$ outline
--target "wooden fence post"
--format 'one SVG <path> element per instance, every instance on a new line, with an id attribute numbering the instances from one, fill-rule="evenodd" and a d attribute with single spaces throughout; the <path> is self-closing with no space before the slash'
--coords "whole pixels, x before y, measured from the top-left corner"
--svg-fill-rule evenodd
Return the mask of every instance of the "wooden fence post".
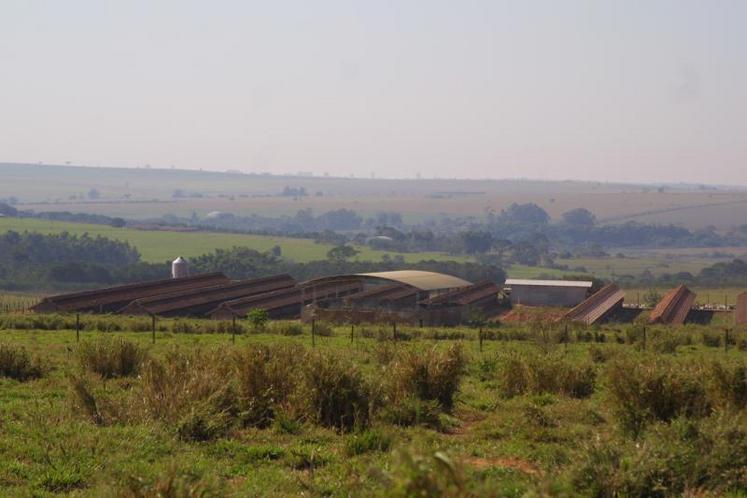
<path id="1" fill-rule="evenodd" d="M 236 317 L 234 314 L 232 317 L 232 343 L 235 343 L 236 335 Z"/>
<path id="2" fill-rule="evenodd" d="M 480 326 L 478 331 L 479 343 L 479 350 L 482 354 L 483 350 L 483 328 L 481 327 Z"/>
<path id="3" fill-rule="evenodd" d="M 152 322 L 152 343 L 155 344 L 156 340 L 156 316 L 154 313 L 152 316 L 151 314 Z"/>
<path id="4" fill-rule="evenodd" d="M 354 341 L 354 324 L 351 323 L 351 328 L 350 337 L 351 345 Z"/>
<path id="5" fill-rule="evenodd" d="M 315 319 L 312 319 L 311 324 L 311 333 L 312 343 L 312 347 L 315 347 Z"/>
<path id="6" fill-rule="evenodd" d="M 80 338 L 80 314 L 78 313 L 76 313 L 76 342 L 79 342 Z"/>
<path id="7" fill-rule="evenodd" d="M 724 330 L 724 352 L 727 353 L 728 353 L 728 346 L 729 334 L 729 330 L 730 329 L 726 328 Z"/>
<path id="8" fill-rule="evenodd" d="M 397 341 L 397 327 L 396 322 L 392 322 L 393 332 L 393 340 L 396 341 Z"/>
<path id="9" fill-rule="evenodd" d="M 643 345 L 642 349 L 645 350 L 646 348 L 646 328 L 644 325 L 643 330 Z"/>

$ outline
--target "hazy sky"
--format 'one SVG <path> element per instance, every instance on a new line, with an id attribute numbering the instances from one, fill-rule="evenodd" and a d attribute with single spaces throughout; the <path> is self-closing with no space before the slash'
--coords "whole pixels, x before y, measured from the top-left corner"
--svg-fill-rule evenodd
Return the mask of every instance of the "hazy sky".
<path id="1" fill-rule="evenodd" d="M 384 177 L 474 177 L 747 183 L 747 0 L 708 0 L 386 1 L 64 0 L 0 0 L 0 161 L 170 167 L 285 172 L 309 171 Z"/>

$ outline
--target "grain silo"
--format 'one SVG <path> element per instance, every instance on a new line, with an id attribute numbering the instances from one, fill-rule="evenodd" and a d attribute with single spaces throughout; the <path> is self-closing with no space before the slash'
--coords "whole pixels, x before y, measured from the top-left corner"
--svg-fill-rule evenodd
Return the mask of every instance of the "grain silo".
<path id="1" fill-rule="evenodd" d="M 182 256 L 178 256 L 172 263 L 172 278 L 181 278 L 189 276 L 189 263 Z"/>

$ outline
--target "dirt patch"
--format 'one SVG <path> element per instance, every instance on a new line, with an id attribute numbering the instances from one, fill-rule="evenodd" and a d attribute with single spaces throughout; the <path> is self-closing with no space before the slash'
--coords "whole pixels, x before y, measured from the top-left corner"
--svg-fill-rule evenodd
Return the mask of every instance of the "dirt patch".
<path id="1" fill-rule="evenodd" d="M 540 475 L 541 471 L 536 465 L 529 461 L 513 457 L 503 457 L 487 458 L 471 457 L 464 460 L 464 463 L 477 469 L 483 470 L 491 468 L 503 468 L 516 470 L 529 475 Z"/>

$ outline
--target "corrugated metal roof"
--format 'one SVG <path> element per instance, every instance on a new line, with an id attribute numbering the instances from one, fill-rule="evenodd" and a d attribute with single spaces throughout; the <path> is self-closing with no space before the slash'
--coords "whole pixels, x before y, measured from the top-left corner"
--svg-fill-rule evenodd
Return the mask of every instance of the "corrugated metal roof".
<path id="1" fill-rule="evenodd" d="M 295 286 L 296 282 L 290 275 L 283 274 L 274 276 L 242 281 L 182 292 L 154 296 L 149 298 L 137 299 L 118 312 L 122 314 L 148 314 L 166 316 L 193 316 L 202 314 L 223 302 L 240 298 Z"/>
<path id="2" fill-rule="evenodd" d="M 744 292 L 738 295 L 735 313 L 735 323 L 738 325 L 747 324 L 747 292 Z"/>
<path id="3" fill-rule="evenodd" d="M 229 283 L 230 279 L 220 272 L 201 274 L 179 278 L 173 278 L 142 282 L 100 289 L 49 296 L 31 309 L 37 312 L 62 312 L 85 311 L 98 311 L 105 312 L 116 311 L 136 299 L 177 292 L 214 286 Z"/>
<path id="4" fill-rule="evenodd" d="M 681 285 L 676 288 L 669 291 L 657 305 L 651 313 L 649 319 L 650 323 L 662 323 L 674 325 L 680 325 L 684 323 L 691 309 L 697 295 L 691 291 L 684 285 Z"/>
<path id="5" fill-rule="evenodd" d="M 421 290 L 437 290 L 469 286 L 471 282 L 465 280 L 454 276 L 434 272 L 414 270 L 401 270 L 397 271 L 393 271 L 366 273 L 356 274 L 357 276 L 387 280 L 393 281 L 412 286 Z"/>
<path id="6" fill-rule="evenodd" d="M 557 287 L 572 287 L 591 288 L 593 284 L 591 281 L 580 281 L 558 280 L 545 280 L 523 279 L 508 279 L 504 282 L 507 287 L 516 286 L 534 286 Z"/>
<path id="7" fill-rule="evenodd" d="M 597 322 L 606 316 L 615 308 L 623 302 L 625 294 L 616 284 L 609 284 L 569 311 L 565 316 L 566 319 L 582 322 L 591 325 Z"/>

